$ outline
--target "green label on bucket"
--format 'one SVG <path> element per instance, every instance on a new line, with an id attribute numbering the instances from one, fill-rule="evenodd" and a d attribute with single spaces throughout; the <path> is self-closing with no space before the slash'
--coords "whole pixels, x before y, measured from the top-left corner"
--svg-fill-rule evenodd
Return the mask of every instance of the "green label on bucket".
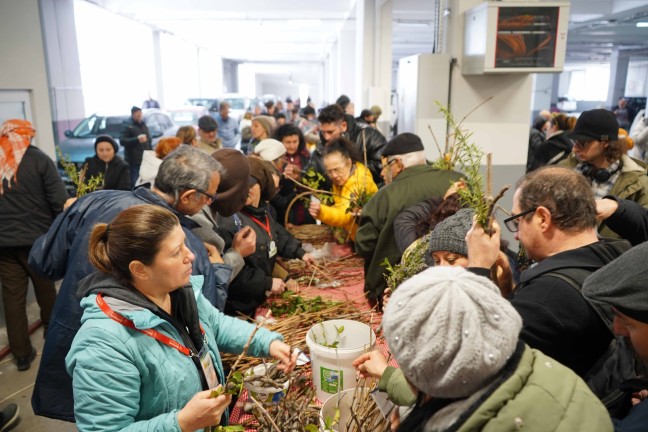
<path id="1" fill-rule="evenodd" d="M 338 384 L 341 390 L 343 387 L 343 371 L 335 369 L 329 369 L 324 367 L 320 367 L 320 386 L 322 391 L 332 394 L 338 393 Z"/>

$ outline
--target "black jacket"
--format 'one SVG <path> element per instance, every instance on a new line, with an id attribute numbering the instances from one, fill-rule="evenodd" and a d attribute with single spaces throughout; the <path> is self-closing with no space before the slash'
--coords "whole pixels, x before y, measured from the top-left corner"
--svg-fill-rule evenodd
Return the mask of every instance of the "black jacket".
<path id="1" fill-rule="evenodd" d="M 219 216 L 218 223 L 218 231 L 226 243 L 225 249 L 231 247 L 234 235 L 244 226 L 250 226 L 255 232 L 257 237 L 255 253 L 245 258 L 245 265 L 236 278 L 231 281 L 225 310 L 226 314 L 235 315 L 239 312 L 249 316 L 253 316 L 255 309 L 266 301 L 266 292 L 272 288 L 272 275 L 277 256 L 285 258 L 300 258 L 306 253 L 301 247 L 301 243 L 297 240 L 268 214 L 265 203 L 259 207 L 245 206 L 242 211 L 231 217 L 224 218 Z M 277 253 L 273 257 L 269 257 L 269 246 L 271 241 L 275 242 Z M 272 239 L 265 229 L 251 218 L 255 218 L 262 224 L 269 223 Z"/>
<path id="2" fill-rule="evenodd" d="M 117 155 L 108 163 L 106 163 L 100 159 L 95 154 L 95 156 L 87 158 L 83 164 L 87 166 L 86 179 L 88 179 L 99 174 L 103 175 L 103 190 L 130 190 L 130 173 L 128 165 Z"/>
<path id="3" fill-rule="evenodd" d="M 364 164 L 364 147 L 366 144 L 367 156 L 367 168 L 369 168 L 372 174 L 374 182 L 379 186 L 382 182 L 381 174 L 382 166 L 381 157 L 382 151 L 387 142 L 385 137 L 376 129 L 366 124 L 358 124 L 352 116 L 346 114 L 347 128 L 347 137 L 356 144 L 356 149 L 361 157 L 360 162 Z"/>
<path id="4" fill-rule="evenodd" d="M 532 171 L 546 165 L 555 165 L 559 162 L 568 157 L 572 150 L 573 144 L 572 140 L 567 135 L 567 131 L 552 136 L 542 143 L 534 153 L 531 162 L 527 168 L 527 172 Z"/>
<path id="5" fill-rule="evenodd" d="M 612 199 L 618 202 L 619 207 L 612 215 L 603 222 L 605 225 L 621 237 L 629 241 L 633 246 L 644 242 L 648 240 L 648 209 L 634 201 L 623 199 L 619 199 L 612 196 L 606 196 L 605 199 Z"/>
<path id="6" fill-rule="evenodd" d="M 590 244 L 576 249 L 565 251 L 549 257 L 523 272 L 520 277 L 520 281 L 510 298 L 511 302 L 523 319 L 523 328 L 520 336 L 530 347 L 538 349 L 575 371 L 582 378 L 607 349 L 613 336 L 607 326 L 580 292 L 567 282 L 555 276 L 546 274 L 562 268 L 589 268 L 593 273 L 611 260 L 600 255 Z M 603 239 L 596 243 L 603 245 L 611 256 L 617 257 L 630 248 L 628 242 L 621 240 L 609 240 Z"/>
<path id="7" fill-rule="evenodd" d="M 132 118 L 132 117 L 124 122 L 120 135 L 120 144 L 124 146 L 125 158 L 126 163 L 130 165 L 140 165 L 142 160 L 142 155 L 145 150 L 152 150 L 152 142 L 148 127 L 143 120 L 139 123 L 135 123 Z M 145 134 L 147 137 L 146 143 L 140 143 L 137 137 L 141 134 Z"/>
<path id="8" fill-rule="evenodd" d="M 4 193 L 0 195 L 0 247 L 8 247 L 31 246 L 40 235 L 47 232 L 54 219 L 63 209 L 63 205 L 69 197 L 53 161 L 38 148 L 29 145 L 18 167 L 16 179 L 12 179 L 10 185 L 4 183 Z"/>

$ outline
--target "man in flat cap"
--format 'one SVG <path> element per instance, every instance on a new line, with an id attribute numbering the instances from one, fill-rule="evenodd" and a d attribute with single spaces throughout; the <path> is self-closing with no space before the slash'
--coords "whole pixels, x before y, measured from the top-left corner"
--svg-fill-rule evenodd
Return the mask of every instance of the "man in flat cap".
<path id="1" fill-rule="evenodd" d="M 218 124 L 216 120 L 209 115 L 200 116 L 198 123 L 198 148 L 211 155 L 215 151 L 223 147 L 221 140 L 218 136 Z"/>
<path id="2" fill-rule="evenodd" d="M 371 304 L 381 303 L 383 291 L 386 287 L 386 281 L 383 274 L 385 269 L 380 265 L 386 258 L 392 266 L 400 262 L 401 254 L 394 238 L 393 220 L 404 209 L 431 197 L 438 196 L 442 197 L 451 184 L 461 178 L 460 174 L 452 171 L 438 170 L 427 164 L 422 140 L 416 135 L 409 132 L 398 135 L 388 142 L 382 152 L 383 170 L 381 174 L 387 185 L 380 189 L 367 203 L 363 209 L 356 237 L 355 251 L 365 259 L 365 293 Z"/>
<path id="3" fill-rule="evenodd" d="M 648 179 L 645 166 L 627 156 L 624 152 L 624 144 L 618 137 L 619 126 L 615 115 L 610 111 L 603 109 L 594 109 L 582 113 L 579 117 L 570 137 L 574 142 L 572 154 L 558 165 L 569 167 L 582 173 L 590 183 L 596 198 L 600 199 L 607 195 L 615 196 L 619 198 L 632 200 L 644 207 L 648 207 Z M 598 228 L 601 237 L 619 237 L 603 223 Z"/>

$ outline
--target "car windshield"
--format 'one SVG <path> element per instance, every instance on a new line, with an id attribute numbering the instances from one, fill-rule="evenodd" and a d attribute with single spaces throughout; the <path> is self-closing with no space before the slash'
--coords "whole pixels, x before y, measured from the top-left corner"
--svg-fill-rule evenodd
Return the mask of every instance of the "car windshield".
<path id="1" fill-rule="evenodd" d="M 102 116 L 92 115 L 81 122 L 73 131 L 73 136 L 77 138 L 94 137 L 104 134 L 107 134 L 118 139 L 119 137 L 123 122 L 129 117 L 127 116 Z"/>

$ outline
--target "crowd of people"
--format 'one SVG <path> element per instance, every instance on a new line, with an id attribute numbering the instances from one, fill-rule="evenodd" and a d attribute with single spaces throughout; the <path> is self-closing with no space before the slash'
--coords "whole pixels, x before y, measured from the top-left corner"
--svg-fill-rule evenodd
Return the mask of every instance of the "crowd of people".
<path id="1" fill-rule="evenodd" d="M 212 396 L 212 390 L 226 383 L 220 352 L 240 353 L 248 342 L 250 355 L 274 358 L 287 372 L 295 367 L 297 353 L 276 333 L 261 329 L 248 341 L 255 326 L 239 318 L 242 313 L 251 319 L 266 300 L 297 286 L 279 266 L 277 258 L 302 260 L 308 267 L 316 260 L 291 233 L 292 226 L 320 222 L 343 231 L 365 264 L 364 291 L 369 305 L 382 312 L 386 344 L 400 367 L 391 367 L 379 350 L 364 354 L 353 362 L 360 377 L 378 377 L 378 387 L 400 408 L 392 413 L 392 430 L 564 430 L 625 431 L 644 430 L 648 415 L 648 382 L 643 381 L 648 354 L 648 296 L 644 295 L 644 251 L 648 237 L 648 181 L 645 162 L 629 155 L 634 136 L 618 127 L 629 111 L 587 110 L 576 119 L 559 113 L 533 123 L 526 174 L 516 183 L 510 216 L 503 221 L 520 245 L 518 254 L 503 240 L 497 220 L 487 227 L 474 221 L 474 212 L 460 197 L 463 173 L 433 167 L 418 136 L 407 131 L 388 140 L 375 126 L 381 108 L 373 106 L 354 119 L 352 103 L 345 95 L 321 110 L 269 103 L 238 123 L 224 101 L 215 117 L 207 116 L 154 146 L 139 108 L 134 106 L 118 142 L 110 136 L 97 136 L 94 156 L 85 161 L 87 172 L 102 179 L 99 189 L 80 198 L 69 198 L 53 161 L 30 143 L 36 131 L 25 121 L 11 120 L 2 124 L 0 171 L 0 275 L 10 347 L 19 370 L 28 370 L 36 354 L 29 337 L 25 307 L 29 279 L 33 282 L 46 337 L 31 404 L 37 414 L 78 423 L 79 430 L 196 430 L 229 422 L 229 395 Z M 426 269 L 388 290 L 383 260 L 396 265 L 424 240 Z M 17 417 L 11 409 L 5 409 L 0 420 Z M 121 144 L 125 150 L 125 161 L 116 154 Z M 53 283 L 62 279 L 58 295 Z M 298 199 L 305 190 L 313 197 Z"/>

